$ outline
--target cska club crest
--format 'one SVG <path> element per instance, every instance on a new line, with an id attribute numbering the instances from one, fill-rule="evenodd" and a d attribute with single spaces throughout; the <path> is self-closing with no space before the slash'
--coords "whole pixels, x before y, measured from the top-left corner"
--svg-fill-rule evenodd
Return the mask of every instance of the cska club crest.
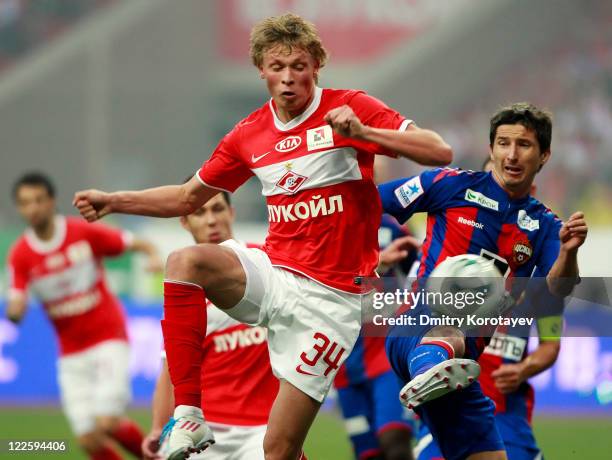
<path id="1" fill-rule="evenodd" d="M 275 185 L 291 194 L 296 193 L 307 179 L 307 177 L 296 173 L 290 170 L 288 170 Z"/>
<path id="2" fill-rule="evenodd" d="M 531 257 L 533 253 L 532 245 L 526 240 L 524 241 L 520 241 L 514 244 L 513 251 L 513 259 L 516 265 L 522 265 L 528 261 Z"/>

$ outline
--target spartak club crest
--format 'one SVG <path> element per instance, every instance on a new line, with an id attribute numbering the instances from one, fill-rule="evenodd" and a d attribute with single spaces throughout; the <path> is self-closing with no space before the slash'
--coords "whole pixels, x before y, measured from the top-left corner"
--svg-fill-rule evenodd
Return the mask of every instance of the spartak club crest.
<path id="1" fill-rule="evenodd" d="M 296 193 L 307 179 L 307 177 L 296 173 L 292 171 L 287 171 L 275 185 L 292 194 Z"/>

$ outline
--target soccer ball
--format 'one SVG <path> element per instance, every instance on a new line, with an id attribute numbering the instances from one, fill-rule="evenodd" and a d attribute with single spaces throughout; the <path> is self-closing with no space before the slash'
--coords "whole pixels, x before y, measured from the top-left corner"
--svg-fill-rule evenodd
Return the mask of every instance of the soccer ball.
<path id="1" fill-rule="evenodd" d="M 427 280 L 426 287 L 427 304 L 432 311 L 439 315 L 446 315 L 454 317 L 461 317 L 469 315 L 475 315 L 481 317 L 498 317 L 505 303 L 506 294 L 503 276 L 495 265 L 493 260 L 475 254 L 464 254 L 447 258 L 434 269 Z"/>

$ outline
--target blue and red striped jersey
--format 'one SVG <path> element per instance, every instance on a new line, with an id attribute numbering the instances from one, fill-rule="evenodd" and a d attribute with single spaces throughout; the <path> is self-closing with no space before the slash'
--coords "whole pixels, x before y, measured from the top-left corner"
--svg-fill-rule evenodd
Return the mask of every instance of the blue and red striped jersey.
<path id="1" fill-rule="evenodd" d="M 494 257 L 501 265 L 502 272 L 510 281 L 515 278 L 529 278 L 536 268 L 545 277 L 558 256 L 560 246 L 559 233 L 562 223 L 548 208 L 531 196 L 511 200 L 506 191 L 494 180 L 491 173 L 468 171 L 452 168 L 441 168 L 426 171 L 414 177 L 388 182 L 379 186 L 379 191 L 385 212 L 395 216 L 399 222 L 404 222 L 414 214 L 420 212 L 428 212 L 426 235 L 422 248 L 421 264 L 418 273 L 418 279 L 425 279 L 436 265 L 448 257 L 468 253 Z"/>
<path id="2" fill-rule="evenodd" d="M 375 378 L 391 369 L 385 350 L 385 337 L 365 337 L 360 334 L 351 353 L 339 371 L 335 379 L 335 388 L 344 388 L 349 385 L 362 383 L 369 379 Z M 395 239 L 411 234 L 405 226 L 399 224 L 395 218 L 387 214 L 383 214 L 378 234 L 379 246 L 382 250 Z M 416 250 L 414 250 L 402 261 L 398 265 L 400 276 L 406 277 L 411 265 L 416 259 Z M 393 277 L 397 275 L 394 269 L 383 275 Z M 398 284 L 403 284 L 403 280 L 398 280 Z"/>

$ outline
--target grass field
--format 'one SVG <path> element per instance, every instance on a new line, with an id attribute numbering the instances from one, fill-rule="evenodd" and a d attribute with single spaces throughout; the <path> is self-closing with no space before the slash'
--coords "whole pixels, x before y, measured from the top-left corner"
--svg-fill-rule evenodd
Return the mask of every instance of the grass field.
<path id="1" fill-rule="evenodd" d="M 612 458 L 612 418 L 541 418 L 535 420 L 536 435 L 547 460 L 604 460 Z M 25 460 L 30 458 L 37 459 L 46 457 L 76 460 L 87 459 L 79 451 L 72 440 L 65 420 L 57 408 L 36 409 L 0 408 L 0 440 L 42 440 L 65 439 L 69 441 L 69 451 L 64 454 L 51 455 L 42 453 L 37 455 L 0 453 L 0 458 Z M 348 460 L 352 458 L 349 444 L 344 435 L 341 422 L 336 416 L 326 413 L 320 415 L 315 424 L 306 443 L 306 452 L 311 460 Z M 149 413 L 145 410 L 133 410 L 130 414 L 145 429 L 149 427 Z"/>

